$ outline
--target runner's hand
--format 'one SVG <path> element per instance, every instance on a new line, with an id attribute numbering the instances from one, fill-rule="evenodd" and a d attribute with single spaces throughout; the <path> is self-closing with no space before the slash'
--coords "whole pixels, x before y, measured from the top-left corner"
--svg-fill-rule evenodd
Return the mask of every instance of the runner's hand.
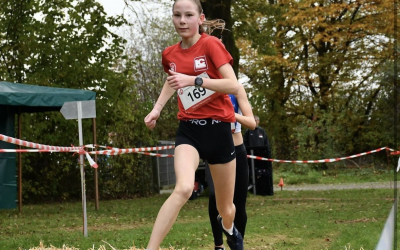
<path id="1" fill-rule="evenodd" d="M 156 121 L 159 117 L 160 116 L 160 112 L 156 110 L 153 109 L 145 118 L 144 120 L 145 124 L 148 128 L 152 130 L 156 125 Z"/>
<path id="2" fill-rule="evenodd" d="M 167 77 L 167 81 L 170 87 L 174 89 L 175 90 L 177 90 L 187 86 L 191 86 L 195 84 L 194 83 L 195 77 L 179 73 L 169 70 L 170 75 Z"/>

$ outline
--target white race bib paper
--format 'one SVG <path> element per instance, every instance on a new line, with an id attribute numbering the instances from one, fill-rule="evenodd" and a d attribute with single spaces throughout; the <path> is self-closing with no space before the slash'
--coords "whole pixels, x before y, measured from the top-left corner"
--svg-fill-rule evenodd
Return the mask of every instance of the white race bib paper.
<path id="1" fill-rule="evenodd" d="M 197 88 L 194 86 L 187 86 L 189 87 L 182 88 L 177 91 L 180 99 L 186 112 L 188 113 L 192 112 L 198 108 L 202 106 L 216 98 L 216 97 L 220 95 L 220 93 L 207 89 L 200 87 L 201 88 Z M 198 75 L 198 77 L 205 78 L 210 78 L 206 72 L 201 73 L 203 74 Z"/>

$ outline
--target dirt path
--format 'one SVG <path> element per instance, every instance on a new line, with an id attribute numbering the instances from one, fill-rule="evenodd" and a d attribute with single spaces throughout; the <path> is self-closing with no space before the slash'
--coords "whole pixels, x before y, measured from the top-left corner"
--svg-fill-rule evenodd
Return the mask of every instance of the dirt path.
<path id="1" fill-rule="evenodd" d="M 318 184 L 296 185 L 285 185 L 282 189 L 283 190 L 289 191 L 312 190 L 322 190 L 343 189 L 379 189 L 377 188 L 391 189 L 395 187 L 395 184 L 397 184 L 396 187 L 399 188 L 400 186 L 400 181 L 396 181 L 398 182 L 396 183 L 393 181 L 385 182 L 377 182 L 361 183 L 357 183 L 335 184 Z M 281 191 L 281 187 L 278 187 L 274 186 L 274 191 Z"/>

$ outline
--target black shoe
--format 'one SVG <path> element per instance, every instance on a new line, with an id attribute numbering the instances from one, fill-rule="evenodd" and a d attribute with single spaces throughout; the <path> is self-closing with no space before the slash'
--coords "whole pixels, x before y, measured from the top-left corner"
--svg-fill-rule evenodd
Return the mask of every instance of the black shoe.
<path id="1" fill-rule="evenodd" d="M 225 250 L 225 248 L 223 247 L 215 247 L 214 250 Z"/>
<path id="2" fill-rule="evenodd" d="M 225 231 L 222 225 L 222 218 L 219 214 L 217 217 L 217 221 L 218 221 L 223 231 L 227 238 L 227 243 L 230 249 L 233 250 L 244 250 L 243 241 L 243 239 L 239 231 L 238 231 L 234 225 L 233 229 L 233 233 L 232 235 Z"/>

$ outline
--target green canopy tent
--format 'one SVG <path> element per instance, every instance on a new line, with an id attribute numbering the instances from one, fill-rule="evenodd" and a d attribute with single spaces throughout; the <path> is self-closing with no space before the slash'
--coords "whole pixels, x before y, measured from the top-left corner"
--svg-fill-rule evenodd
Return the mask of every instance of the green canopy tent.
<path id="1" fill-rule="evenodd" d="M 15 138 L 15 117 L 18 116 L 18 138 L 21 138 L 21 113 L 29 113 L 51 111 L 59 111 L 65 102 L 84 101 L 95 100 L 96 93 L 92 91 L 75 89 L 58 88 L 32 85 L 0 81 L 0 134 Z M 0 209 L 16 208 L 17 188 L 16 177 L 16 153 L 0 153 Z M 21 211 L 22 203 L 22 174 L 21 153 L 18 153 L 18 197 L 19 211 Z M 0 141 L 0 148 L 5 149 L 15 149 L 15 145 Z M 95 124 L 95 118 L 93 118 L 93 135 L 94 143 L 96 143 Z M 97 172 L 95 172 L 95 178 L 97 181 Z"/>

